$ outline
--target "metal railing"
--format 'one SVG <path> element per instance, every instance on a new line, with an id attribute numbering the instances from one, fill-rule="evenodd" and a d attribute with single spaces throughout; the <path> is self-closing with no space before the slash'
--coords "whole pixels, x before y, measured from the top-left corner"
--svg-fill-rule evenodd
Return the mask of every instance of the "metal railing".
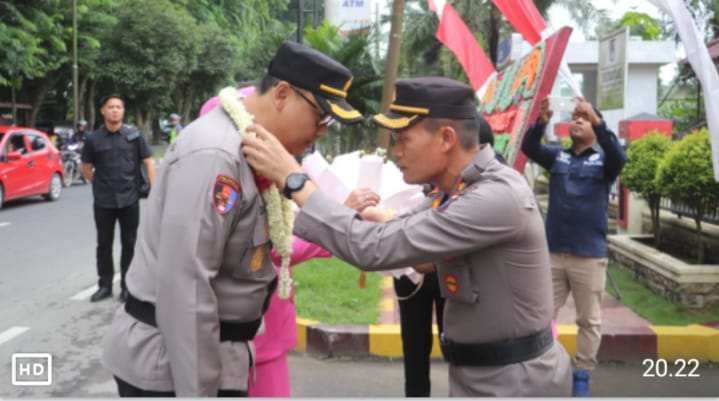
<path id="1" fill-rule="evenodd" d="M 662 198 L 660 202 L 660 209 L 672 212 L 680 218 L 685 217 L 693 219 L 695 218 L 695 212 L 685 204 L 674 202 L 667 198 Z M 713 224 L 719 224 L 719 208 L 715 209 L 704 213 L 705 214 L 701 217 L 701 221 Z"/>

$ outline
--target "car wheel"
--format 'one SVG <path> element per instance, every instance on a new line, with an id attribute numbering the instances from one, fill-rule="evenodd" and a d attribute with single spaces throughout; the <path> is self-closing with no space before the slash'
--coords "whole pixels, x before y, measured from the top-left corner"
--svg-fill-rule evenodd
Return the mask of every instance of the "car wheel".
<path id="1" fill-rule="evenodd" d="M 45 199 L 51 201 L 55 201 L 59 199 L 61 194 L 63 185 L 61 177 L 59 173 L 55 173 L 52 177 L 50 184 L 48 193 L 44 195 Z"/>
<path id="2" fill-rule="evenodd" d="M 74 163 L 70 161 L 66 161 L 63 165 L 64 172 L 63 181 L 63 185 L 64 187 L 68 187 L 72 185 L 75 174 L 75 170 Z"/>
<path id="3" fill-rule="evenodd" d="M 0 209 L 2 208 L 4 199 L 4 188 L 1 183 L 0 186 Z"/>

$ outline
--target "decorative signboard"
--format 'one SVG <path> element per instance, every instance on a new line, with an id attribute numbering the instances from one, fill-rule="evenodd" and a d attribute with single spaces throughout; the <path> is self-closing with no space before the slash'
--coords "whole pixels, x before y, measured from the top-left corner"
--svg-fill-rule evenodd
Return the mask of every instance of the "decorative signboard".
<path id="1" fill-rule="evenodd" d="M 625 105 L 625 96 L 627 84 L 628 67 L 627 58 L 627 50 L 629 34 L 629 27 L 625 27 L 617 31 L 613 32 L 602 38 L 599 43 L 599 57 L 597 81 L 598 95 L 598 108 L 601 110 L 611 110 L 624 109 Z"/>
<path id="2" fill-rule="evenodd" d="M 527 56 L 510 64 L 489 81 L 484 97 L 480 101 L 480 111 L 492 128 L 495 135 L 495 149 L 505 157 L 507 163 L 522 173 L 526 162 L 526 156 L 520 151 L 522 138 L 529 127 L 536 119 L 539 113 L 541 100 L 551 93 L 572 29 L 565 27 L 535 46 Z"/>

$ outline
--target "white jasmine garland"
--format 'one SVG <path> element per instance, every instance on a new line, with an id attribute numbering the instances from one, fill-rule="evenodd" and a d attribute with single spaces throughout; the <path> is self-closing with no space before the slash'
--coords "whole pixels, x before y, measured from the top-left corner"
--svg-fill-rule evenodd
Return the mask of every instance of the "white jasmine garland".
<path id="1" fill-rule="evenodd" d="M 289 267 L 292 251 L 294 216 L 292 208 L 292 202 L 280 195 L 277 185 L 273 184 L 261 193 L 266 205 L 269 230 L 269 235 L 274 247 L 282 259 L 279 277 L 278 294 L 281 299 L 289 298 L 292 286 L 292 281 L 289 271 Z M 253 116 L 246 109 L 240 100 L 234 87 L 228 87 L 221 90 L 219 94 L 220 102 L 223 108 L 233 121 L 241 138 L 247 135 L 256 135 L 253 133 L 247 133 L 247 128 L 253 124 Z"/>

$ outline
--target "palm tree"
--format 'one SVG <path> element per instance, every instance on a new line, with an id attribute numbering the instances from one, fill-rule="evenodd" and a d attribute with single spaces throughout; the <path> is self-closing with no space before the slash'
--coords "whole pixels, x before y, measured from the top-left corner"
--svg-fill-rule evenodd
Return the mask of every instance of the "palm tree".
<path id="1" fill-rule="evenodd" d="M 343 64 L 352 71 L 354 77 L 352 85 L 348 95 L 348 101 L 359 111 L 367 117 L 378 112 L 382 91 L 382 81 L 378 66 L 372 58 L 370 52 L 370 31 L 364 31 L 345 36 L 340 35 L 338 28 L 326 22 L 315 28 L 309 27 L 305 28 L 304 39 L 308 45 L 324 53 Z M 325 154 L 335 155 L 361 149 L 369 149 L 375 146 L 374 126 L 365 122 L 353 126 L 331 127 L 327 136 L 321 140 L 319 145 Z"/>

